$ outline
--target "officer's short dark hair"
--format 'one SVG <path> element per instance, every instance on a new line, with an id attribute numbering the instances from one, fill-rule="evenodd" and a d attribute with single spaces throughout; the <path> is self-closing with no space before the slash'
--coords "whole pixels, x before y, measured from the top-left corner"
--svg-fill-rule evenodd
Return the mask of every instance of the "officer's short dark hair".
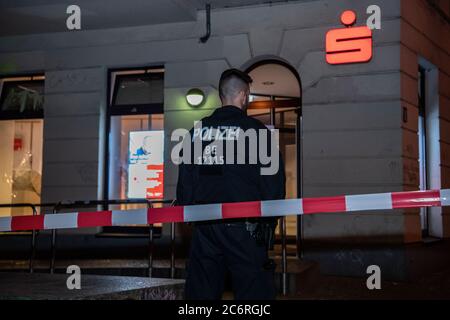
<path id="1" fill-rule="evenodd" d="M 222 74 L 220 78 L 219 85 L 219 94 L 222 101 L 225 98 L 232 98 L 237 95 L 241 91 L 247 89 L 253 81 L 251 77 L 246 73 L 234 68 L 232 69 L 225 70 Z"/>

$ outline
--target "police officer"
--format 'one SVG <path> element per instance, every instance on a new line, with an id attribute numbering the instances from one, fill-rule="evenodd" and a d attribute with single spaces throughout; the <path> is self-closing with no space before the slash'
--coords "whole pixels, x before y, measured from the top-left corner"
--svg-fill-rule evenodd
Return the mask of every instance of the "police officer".
<path id="1" fill-rule="evenodd" d="M 180 163 L 177 187 L 177 203 L 183 205 L 221 203 L 280 199 L 285 198 L 285 179 L 284 166 L 279 152 L 269 155 L 279 163 L 278 168 L 274 174 L 262 174 L 261 169 L 268 165 L 258 158 L 256 163 L 249 160 L 252 155 L 252 143 L 258 143 L 258 149 L 265 144 L 259 144 L 263 132 L 270 138 L 270 130 L 257 119 L 247 116 L 246 111 L 249 101 L 251 77 L 242 71 L 230 68 L 222 73 L 219 84 L 219 92 L 222 105 L 209 116 L 201 120 L 201 130 L 193 128 L 190 132 L 191 142 L 195 144 L 195 139 L 201 139 L 203 155 L 197 163 L 192 156 L 192 163 Z M 276 218 L 241 218 L 194 223 L 190 253 L 186 270 L 185 298 L 190 300 L 195 299 L 221 299 L 224 289 L 225 275 L 230 272 L 233 290 L 235 299 L 275 299 L 274 272 L 275 264 L 268 256 L 268 249 L 273 247 L 274 232 L 277 222 Z M 239 135 L 237 131 L 244 132 L 252 128 L 257 134 L 258 142 L 250 141 L 246 147 L 245 163 L 235 162 L 231 164 L 212 152 L 213 148 L 207 148 L 218 138 L 236 140 Z M 267 139 L 266 149 L 271 150 L 271 140 Z M 225 157 L 236 155 L 226 154 L 226 147 L 223 151 Z M 213 161 L 208 161 L 207 156 L 213 156 Z"/>

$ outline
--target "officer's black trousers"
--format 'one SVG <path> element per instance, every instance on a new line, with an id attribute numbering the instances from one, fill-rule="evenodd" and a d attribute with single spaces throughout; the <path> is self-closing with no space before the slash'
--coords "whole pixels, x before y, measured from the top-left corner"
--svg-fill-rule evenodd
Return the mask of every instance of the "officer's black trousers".
<path id="1" fill-rule="evenodd" d="M 234 296 L 237 300 L 264 299 L 275 299 L 276 295 L 274 283 L 274 265 L 270 263 L 266 247 L 257 243 L 246 229 L 244 223 L 209 222 L 195 225 L 193 233 L 189 260 L 187 264 L 187 273 L 185 289 L 185 298 L 189 300 L 206 300 L 210 299 L 217 300 L 221 299 L 224 290 L 225 272 L 230 271 Z"/>

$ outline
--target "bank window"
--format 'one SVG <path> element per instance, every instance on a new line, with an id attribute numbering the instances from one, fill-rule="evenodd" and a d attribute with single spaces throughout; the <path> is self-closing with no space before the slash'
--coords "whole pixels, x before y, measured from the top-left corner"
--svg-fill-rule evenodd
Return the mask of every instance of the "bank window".
<path id="1" fill-rule="evenodd" d="M 113 200 L 125 200 L 130 203 L 109 206 L 110 210 L 119 209 L 123 210 L 128 209 L 142 208 L 147 206 L 146 201 L 151 201 L 154 207 L 162 206 L 161 201 L 164 193 L 163 176 L 164 166 L 163 162 L 164 156 L 164 67 L 159 67 L 125 70 L 110 70 L 109 75 L 110 80 L 108 96 L 109 101 L 106 131 L 109 138 L 105 154 L 107 167 L 104 184 L 104 199 Z M 120 227 L 106 227 L 102 229 L 102 235 L 113 236 L 148 236 L 149 227 L 141 226 L 124 226 Z M 155 225 L 154 233 L 157 237 L 161 230 L 161 225 Z"/>
<path id="2" fill-rule="evenodd" d="M 126 70 L 119 70 L 111 71 L 110 76 L 111 82 L 109 87 L 113 90 L 110 94 L 109 119 L 108 168 L 107 194 L 105 198 L 112 199 L 138 199 L 161 200 L 163 196 L 164 123 L 163 107 L 164 99 L 164 71 L 163 67 Z M 134 205 L 127 205 L 120 208 L 130 208 Z"/>
<path id="3" fill-rule="evenodd" d="M 41 194 L 42 161 L 43 139 L 43 118 L 44 82 L 43 74 L 23 77 L 6 77 L 0 79 L 0 200 L 0 204 L 40 203 Z M 0 208 L 0 216 L 23 215 L 33 214 L 31 208 L 23 207 L 16 208 Z"/>

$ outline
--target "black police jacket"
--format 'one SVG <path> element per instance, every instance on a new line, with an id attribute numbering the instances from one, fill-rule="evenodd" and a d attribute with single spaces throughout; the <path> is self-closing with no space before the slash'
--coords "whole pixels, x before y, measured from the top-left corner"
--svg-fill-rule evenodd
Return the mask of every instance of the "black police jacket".
<path id="1" fill-rule="evenodd" d="M 258 156 L 256 163 L 249 163 L 249 157 L 253 147 L 246 143 L 246 160 L 244 164 L 240 164 L 236 161 L 232 164 L 228 164 L 215 157 L 212 162 L 207 157 L 212 155 L 208 147 L 215 139 L 233 139 L 236 127 L 243 130 L 254 129 L 257 133 L 259 151 L 259 143 L 262 130 L 266 130 L 266 134 L 270 137 L 270 130 L 258 120 L 248 116 L 240 108 L 233 106 L 224 106 L 217 109 L 209 116 L 202 119 L 202 130 L 201 135 L 205 138 L 202 142 L 203 157 L 195 163 L 193 148 L 193 138 L 195 134 L 195 127 L 190 130 L 191 163 L 183 163 L 179 165 L 177 188 L 177 204 L 183 205 L 218 203 L 285 199 L 285 170 L 281 155 L 278 148 L 274 157 L 278 157 L 279 168 L 274 175 L 261 175 L 261 168 L 271 166 L 263 163 Z M 268 143 L 267 147 L 270 151 L 270 139 L 266 139 Z M 223 154 L 226 158 L 226 147 Z M 197 139 L 200 135 L 197 130 Z"/>

